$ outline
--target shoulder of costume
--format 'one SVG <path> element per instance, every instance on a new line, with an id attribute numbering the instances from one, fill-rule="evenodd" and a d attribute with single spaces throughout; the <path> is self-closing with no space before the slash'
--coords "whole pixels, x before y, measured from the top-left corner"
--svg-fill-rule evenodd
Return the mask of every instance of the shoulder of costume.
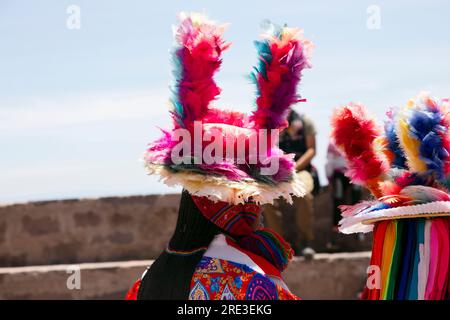
<path id="1" fill-rule="evenodd" d="M 229 237 L 226 237 L 226 243 L 230 246 L 238 250 L 242 253 L 246 255 L 266 273 L 267 275 L 279 278 L 281 279 L 282 278 L 281 273 L 278 269 L 265 259 L 262 257 L 242 248 L 238 245 L 238 243 Z"/>

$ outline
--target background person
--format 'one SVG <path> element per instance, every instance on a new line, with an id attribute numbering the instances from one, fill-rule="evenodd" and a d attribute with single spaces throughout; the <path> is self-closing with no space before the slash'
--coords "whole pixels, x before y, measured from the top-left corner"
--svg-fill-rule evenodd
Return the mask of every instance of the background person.
<path id="1" fill-rule="evenodd" d="M 289 125 L 280 135 L 279 147 L 286 153 L 294 153 L 295 167 L 297 172 L 301 173 L 305 181 L 310 181 L 310 191 L 304 198 L 294 197 L 292 206 L 282 199 L 275 201 L 273 205 L 266 205 L 264 211 L 265 225 L 275 230 L 284 235 L 285 239 L 290 243 L 297 255 L 301 254 L 309 257 L 315 253 L 311 246 L 314 236 L 314 220 L 313 195 L 317 192 L 320 187 L 316 170 L 311 163 L 312 160 L 316 154 L 316 131 L 313 122 L 307 117 L 298 113 L 291 109 L 288 118 Z"/>
<path id="2" fill-rule="evenodd" d="M 332 221 L 333 221 L 331 238 L 327 245 L 327 248 L 334 251 L 338 249 L 336 242 L 336 238 L 339 232 L 338 227 L 339 222 L 341 219 L 341 211 L 338 207 L 345 204 L 354 204 L 361 200 L 362 194 L 362 188 L 358 185 L 352 184 L 350 180 L 345 174 L 347 168 L 347 164 L 344 156 L 336 146 L 333 140 L 330 140 L 327 150 L 327 160 L 325 168 L 327 177 L 329 182 L 329 186 L 333 201 L 333 214 Z"/>

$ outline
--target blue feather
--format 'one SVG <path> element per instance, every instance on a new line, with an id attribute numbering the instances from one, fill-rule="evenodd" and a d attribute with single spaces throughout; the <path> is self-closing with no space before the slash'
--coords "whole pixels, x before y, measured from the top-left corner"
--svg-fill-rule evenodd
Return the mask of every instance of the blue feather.
<path id="1" fill-rule="evenodd" d="M 266 67 L 266 65 L 271 63 L 272 59 L 272 57 L 269 45 L 269 41 L 265 40 L 263 41 L 254 41 L 254 43 L 258 53 L 259 59 L 258 67 L 254 67 L 254 72 L 251 74 L 253 74 L 255 79 L 257 79 L 257 74 L 260 73 L 266 78 L 267 78 Z"/>
<path id="2" fill-rule="evenodd" d="M 391 208 L 388 204 L 381 202 L 377 202 L 377 203 L 362 211 L 361 213 L 362 215 L 375 211 Z"/>
<path id="3" fill-rule="evenodd" d="M 384 129 L 385 129 L 385 134 L 388 141 L 388 147 L 394 155 L 394 159 L 391 167 L 402 169 L 407 169 L 406 160 L 405 156 L 399 142 L 393 118 L 392 118 L 386 121 Z"/>
<path id="4" fill-rule="evenodd" d="M 254 67 L 254 71 L 251 74 L 251 78 L 257 85 L 256 81 L 258 73 L 262 74 L 263 77 L 267 79 L 266 65 L 272 63 L 272 54 L 270 48 L 270 41 L 266 39 L 259 41 L 254 41 L 254 44 L 257 50 L 258 55 L 260 59 L 258 65 L 258 67 Z M 265 27 L 270 35 L 277 38 L 281 39 L 282 32 L 283 28 L 277 25 L 272 23 L 269 21 L 265 21 Z"/>
<path id="5" fill-rule="evenodd" d="M 173 86 L 170 90 L 172 94 L 170 101 L 172 102 L 173 108 L 171 112 L 176 122 L 182 127 L 185 127 L 183 122 L 184 116 L 183 107 L 179 99 L 179 88 L 180 90 L 179 82 L 182 78 L 183 74 L 183 66 L 181 57 L 179 51 L 178 53 L 179 48 L 177 46 L 172 52 L 172 59 L 171 59 L 173 67 L 172 73 L 174 77 L 174 82 Z"/>
<path id="6" fill-rule="evenodd" d="M 445 163 L 448 153 L 444 145 L 441 135 L 446 133 L 446 128 L 441 125 L 441 122 L 444 116 L 438 108 L 424 106 L 413 110 L 409 122 L 408 120 L 411 130 L 411 135 L 415 138 L 420 141 L 419 151 L 421 160 L 425 162 L 428 170 L 430 170 L 435 173 L 438 179 L 444 179 L 444 173 Z"/>

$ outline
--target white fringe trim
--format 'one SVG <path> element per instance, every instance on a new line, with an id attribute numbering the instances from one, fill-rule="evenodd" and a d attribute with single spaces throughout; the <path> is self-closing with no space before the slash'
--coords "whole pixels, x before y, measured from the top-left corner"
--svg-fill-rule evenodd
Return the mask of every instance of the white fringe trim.
<path id="1" fill-rule="evenodd" d="M 339 229 L 341 233 L 348 234 L 362 232 L 364 233 L 373 231 L 373 223 L 377 221 L 407 218 L 420 218 L 444 216 L 450 216 L 450 201 L 436 201 L 428 203 L 416 205 L 385 209 L 375 211 L 364 214 L 360 213 L 353 216 L 346 217 L 341 220 Z"/>
<path id="2" fill-rule="evenodd" d="M 169 186 L 183 186 L 190 194 L 198 196 L 205 196 L 214 201 L 224 201 L 233 204 L 245 203 L 252 196 L 252 200 L 260 204 L 268 203 L 272 204 L 274 199 L 285 198 L 287 202 L 292 203 L 292 196 L 302 197 L 308 192 L 307 188 L 300 175 L 295 173 L 291 182 L 282 182 L 275 185 L 270 185 L 258 182 L 252 179 L 244 179 L 240 181 L 234 181 L 221 177 L 210 176 L 197 173 L 187 172 L 179 172 L 175 173 L 160 165 L 146 163 L 147 174 L 156 174 L 160 176 L 160 180 Z"/>

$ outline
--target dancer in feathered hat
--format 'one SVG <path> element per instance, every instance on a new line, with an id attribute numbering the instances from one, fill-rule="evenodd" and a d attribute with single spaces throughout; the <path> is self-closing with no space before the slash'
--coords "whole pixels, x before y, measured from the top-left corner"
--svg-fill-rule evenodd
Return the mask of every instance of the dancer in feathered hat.
<path id="1" fill-rule="evenodd" d="M 173 125 L 172 131 L 163 131 L 163 137 L 148 146 L 144 159 L 149 174 L 158 174 L 167 185 L 181 185 L 184 189 L 182 193 L 178 219 L 174 234 L 164 251 L 129 292 L 128 299 L 298 299 L 288 289 L 281 276 L 293 254 L 292 249 L 278 234 L 260 226 L 261 204 L 270 203 L 280 196 L 291 202 L 291 196 L 303 196 L 305 186 L 295 171 L 292 155 L 285 155 L 276 145 L 277 131 L 284 128 L 289 107 L 300 99 L 295 91 L 303 69 L 310 67 L 309 55 L 312 44 L 302 37 L 301 30 L 270 25 L 262 40 L 256 42 L 260 62 L 251 75 L 257 89 L 256 110 L 249 116 L 236 111 L 218 110 L 211 105 L 221 91 L 212 77 L 221 65 L 221 54 L 228 46 L 222 38 L 223 29 L 199 14 L 180 14 L 180 25 L 175 30 L 176 47 L 173 54 L 175 82 L 171 101 Z"/>
<path id="2" fill-rule="evenodd" d="M 450 298 L 449 270 L 450 246 L 450 205 L 449 184 L 450 162 L 450 103 L 448 99 L 435 100 L 426 93 L 421 93 L 416 99 L 412 99 L 398 112 L 389 111 L 383 130 L 379 129 L 362 104 L 351 104 L 336 110 L 332 120 L 333 136 L 337 145 L 345 153 L 349 166 L 348 175 L 354 183 L 362 184 L 370 190 L 375 198 L 353 206 L 343 206 L 340 230 L 344 233 L 367 232 L 373 231 L 373 244 L 371 261 L 363 299 L 411 300 L 437 300 Z"/>

